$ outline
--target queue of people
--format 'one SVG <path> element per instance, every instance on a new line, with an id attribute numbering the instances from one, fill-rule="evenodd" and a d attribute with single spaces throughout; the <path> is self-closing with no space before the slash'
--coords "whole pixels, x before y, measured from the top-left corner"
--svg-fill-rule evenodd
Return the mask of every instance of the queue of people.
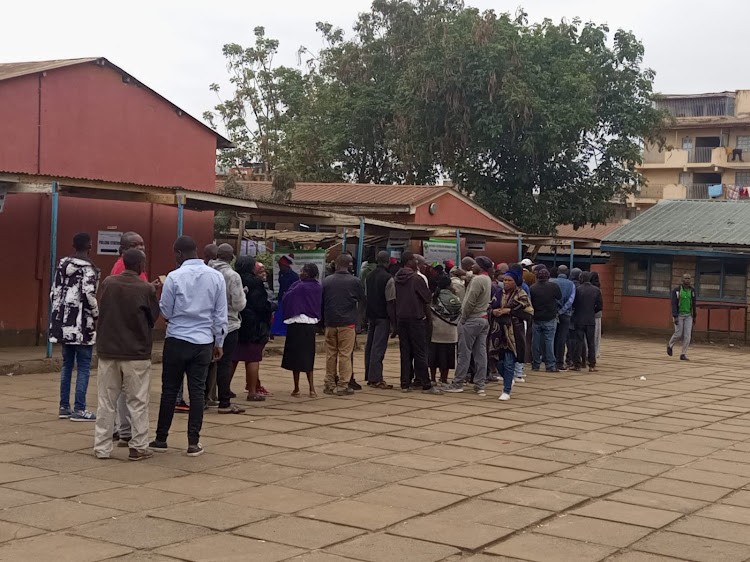
<path id="1" fill-rule="evenodd" d="M 194 239 L 181 235 L 173 246 L 177 267 L 168 276 L 148 281 L 144 239 L 134 231 L 122 234 L 119 258 L 97 295 L 100 273 L 89 257 L 92 239 L 84 232 L 74 236 L 74 254 L 59 261 L 51 294 L 50 340 L 64 345 L 59 418 L 96 422 L 94 449 L 97 458 L 108 459 L 114 446 L 129 447 L 129 460 L 141 460 L 167 448 L 174 412 L 187 411 L 188 456 L 199 456 L 204 450 L 199 440 L 205 409 L 216 405 L 218 414 L 242 414 L 246 410 L 234 402 L 230 384 L 239 364 L 244 362 L 247 402 L 263 402 L 268 394 L 260 383 L 260 367 L 265 347 L 273 333 L 286 332 L 281 368 L 292 372 L 294 397 L 301 396 L 300 377 L 305 372 L 310 397 L 317 396 L 314 379 L 317 332 L 324 330 L 326 352 L 324 394 L 347 397 L 362 387 L 354 380 L 353 357 L 361 309 L 365 314 L 367 333 L 364 376 L 368 387 L 386 390 L 394 388 L 383 379 L 383 363 L 389 338 L 399 337 L 401 391 L 438 395 L 462 392 L 469 383 L 477 395 L 485 397 L 488 382 L 502 382 L 501 401 L 509 401 L 514 383 L 525 382 L 524 363 L 531 362 L 533 372 L 544 366 L 548 372 L 597 368 L 602 298 L 597 276 L 575 269 L 551 268 L 525 261 L 520 264 L 495 264 L 486 256 L 464 258 L 458 268 L 452 260 L 428 265 L 423 256 L 406 251 L 397 265 L 387 251 L 378 253 L 360 280 L 354 274 L 352 255 L 346 252 L 335 259 L 335 271 L 320 281 L 321 271 L 311 262 L 293 270 L 294 257 L 291 253 L 278 260 L 285 286 L 280 298 L 273 296 L 262 264 L 249 256 L 235 257 L 232 245 L 208 245 L 201 260 Z M 160 314 L 166 321 L 160 405 L 155 438 L 148 442 L 148 415 L 153 329 Z M 86 393 L 94 344 L 99 358 L 98 415 L 86 410 Z M 74 407 L 69 406 L 73 364 L 78 363 Z M 186 379 L 189 405 L 180 396 Z"/>

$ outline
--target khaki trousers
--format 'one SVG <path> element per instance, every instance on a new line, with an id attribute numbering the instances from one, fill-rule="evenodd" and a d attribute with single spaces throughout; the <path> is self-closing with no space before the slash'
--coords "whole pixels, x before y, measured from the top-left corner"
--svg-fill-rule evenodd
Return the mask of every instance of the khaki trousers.
<path id="1" fill-rule="evenodd" d="M 148 410 L 150 386 L 151 360 L 115 360 L 99 358 L 98 367 L 98 401 L 94 449 L 97 456 L 109 456 L 113 447 L 112 437 L 114 429 L 116 406 L 121 392 L 125 394 L 126 405 L 131 417 L 132 434 L 128 447 L 142 451 L 148 449 L 149 414 Z"/>
<path id="2" fill-rule="evenodd" d="M 324 382 L 325 388 L 331 390 L 337 387 L 343 389 L 347 387 L 353 371 L 352 360 L 352 355 L 355 344 L 356 333 L 354 327 L 325 327 L 326 349 L 326 374 Z"/>

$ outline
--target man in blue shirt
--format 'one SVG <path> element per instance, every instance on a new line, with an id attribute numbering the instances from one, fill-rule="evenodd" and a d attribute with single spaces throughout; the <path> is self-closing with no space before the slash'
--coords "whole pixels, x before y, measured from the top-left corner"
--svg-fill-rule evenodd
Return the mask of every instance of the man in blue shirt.
<path id="1" fill-rule="evenodd" d="M 570 329 L 572 312 L 572 308 L 576 293 L 576 288 L 574 283 L 567 278 L 568 266 L 562 265 L 557 268 L 557 277 L 549 280 L 559 286 L 562 294 L 561 298 L 558 302 L 558 322 L 557 331 L 555 337 L 555 344 L 556 366 L 558 370 L 563 371 L 568 370 L 565 361 L 565 351 Z"/>
<path id="2" fill-rule="evenodd" d="M 167 439 L 174 413 L 175 399 L 186 374 L 190 399 L 190 408 L 187 428 L 188 438 L 187 456 L 198 456 L 204 452 L 198 438 L 202 425 L 207 373 L 212 359 L 218 361 L 223 355 L 223 345 L 228 325 L 226 285 L 221 273 L 205 264 L 198 256 L 195 240 L 188 236 L 181 236 L 175 242 L 174 251 L 178 268 L 169 274 L 164 285 L 159 305 L 162 314 L 168 322 L 163 354 L 162 390 L 159 414 L 155 440 L 151 442 L 150 448 L 159 451 L 167 450 Z"/>

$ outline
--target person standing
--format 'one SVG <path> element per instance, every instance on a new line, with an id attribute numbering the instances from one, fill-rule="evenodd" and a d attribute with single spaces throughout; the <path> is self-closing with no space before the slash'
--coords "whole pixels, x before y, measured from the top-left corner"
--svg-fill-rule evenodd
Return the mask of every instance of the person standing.
<path id="1" fill-rule="evenodd" d="M 95 324 L 99 313 L 96 295 L 101 271 L 90 261 L 89 254 L 92 246 L 90 234 L 82 232 L 73 236 L 73 246 L 75 251 L 71 256 L 61 259 L 56 269 L 54 280 L 50 291 L 51 311 L 49 330 L 49 342 L 62 344 L 63 363 L 61 372 L 59 418 L 74 421 L 96 421 L 96 415 L 86 409 L 86 401 L 93 347 L 96 340 Z M 74 408 L 69 407 L 73 365 L 77 364 Z"/>
<path id="2" fill-rule="evenodd" d="M 488 313 L 492 296 L 492 283 L 489 273 L 493 268 L 493 262 L 485 256 L 478 256 L 476 260 L 475 273 L 468 285 L 462 305 L 460 319 L 458 325 L 458 355 L 456 372 L 452 383 L 443 388 L 444 392 L 454 393 L 463 392 L 463 387 L 468 377 L 470 363 L 473 357 L 475 366 L 474 385 L 474 392 L 482 396 L 486 395 L 485 388 L 487 373 L 487 342 L 489 330 Z"/>
<path id="3" fill-rule="evenodd" d="M 672 318 L 675 326 L 675 330 L 667 346 L 667 352 L 669 356 L 673 356 L 673 347 L 681 338 L 682 342 L 682 348 L 680 359 L 688 362 L 687 353 L 691 340 L 692 328 L 696 319 L 696 294 L 695 290 L 692 286 L 692 277 L 688 274 L 684 274 L 682 278 L 682 284 L 671 291 Z"/>
<path id="4" fill-rule="evenodd" d="M 429 378 L 427 358 L 428 326 L 428 308 L 432 297 L 427 284 L 418 274 L 418 258 L 411 252 L 407 251 L 402 254 L 402 267 L 394 278 L 393 287 L 395 291 L 395 312 L 400 350 L 400 384 L 403 392 L 410 392 L 412 374 L 424 393 L 439 395 L 443 393 L 432 385 Z"/>
<path id="5" fill-rule="evenodd" d="M 559 308 L 558 313 L 558 321 L 557 330 L 555 336 L 555 346 L 556 366 L 559 371 L 567 371 L 567 366 L 565 360 L 566 345 L 568 342 L 571 325 L 572 309 L 576 291 L 575 284 L 567 278 L 568 270 L 568 266 L 560 265 L 557 271 L 557 277 L 549 280 L 560 287 L 561 294 L 561 298 L 558 303 Z"/>
<path id="6" fill-rule="evenodd" d="M 208 373 L 204 406 L 204 409 L 218 406 L 217 383 L 217 362 L 212 361 Z M 211 262 L 217 259 L 218 245 L 211 243 L 204 247 L 204 264 L 211 266 Z M 184 402 L 183 391 L 184 385 L 182 385 L 178 394 L 177 402 L 184 404 L 184 408 L 177 409 L 177 411 L 188 411 L 189 409 Z"/>
<path id="7" fill-rule="evenodd" d="M 353 370 L 352 359 L 356 336 L 356 325 L 358 313 L 358 304 L 365 299 L 364 289 L 358 278 L 351 274 L 352 258 L 349 254 L 342 253 L 335 260 L 336 272 L 323 280 L 323 317 L 325 329 L 326 351 L 326 374 L 324 384 L 324 393 L 341 396 L 354 394 L 354 390 L 349 384 Z"/>
<path id="8" fill-rule="evenodd" d="M 456 347 L 458 340 L 458 330 L 457 325 L 461 310 L 461 301 L 452 290 L 450 277 L 445 273 L 436 277 L 436 288 L 433 294 L 432 305 L 432 327 L 428 363 L 432 382 L 436 382 L 437 371 L 440 370 L 440 382 L 447 385 L 449 370 L 455 369 Z"/>
<path id="9" fill-rule="evenodd" d="M 162 389 L 159 414 L 155 440 L 150 443 L 150 448 L 162 451 L 168 449 L 167 440 L 173 419 L 176 396 L 186 374 L 190 403 L 190 408 L 187 427 L 188 443 L 187 456 L 197 456 L 205 452 L 199 440 L 202 425 L 206 378 L 211 361 L 221 359 L 228 325 L 226 287 L 223 276 L 198 258 L 196 241 L 188 236 L 180 236 L 175 242 L 173 247 L 178 268 L 169 274 L 164 285 L 160 302 L 161 313 L 168 322 L 163 352 Z"/>
<path id="10" fill-rule="evenodd" d="M 231 403 L 232 358 L 239 342 L 239 332 L 241 324 L 240 313 L 245 309 L 247 302 L 241 277 L 231 266 L 234 256 L 234 250 L 231 245 L 224 243 L 217 248 L 216 259 L 210 261 L 209 265 L 222 274 L 225 283 L 227 303 L 227 334 L 224 340 L 222 357 L 217 361 L 212 362 L 211 370 L 215 370 L 215 380 L 218 391 L 218 414 L 243 414 L 245 410 L 236 405 Z M 209 370 L 209 381 L 212 376 Z"/>
<path id="11" fill-rule="evenodd" d="M 388 270 L 390 263 L 390 254 L 384 250 L 377 254 L 376 261 L 377 267 L 368 274 L 365 282 L 367 299 L 366 310 L 366 315 L 368 326 L 368 332 L 365 350 L 365 378 L 369 386 L 381 389 L 391 389 L 392 385 L 385 383 L 383 376 L 383 362 L 387 347 L 391 324 L 395 313 L 394 306 L 386 300 L 386 288 L 392 277 Z"/>
<path id="12" fill-rule="evenodd" d="M 293 284 L 285 294 L 283 303 L 284 321 L 287 326 L 287 336 L 285 342 L 281 367 L 293 372 L 294 389 L 291 396 L 296 397 L 300 395 L 299 381 L 301 372 L 306 373 L 309 389 L 309 397 L 316 397 L 313 374 L 316 349 L 316 334 L 322 307 L 322 286 L 318 280 L 319 274 L 318 267 L 312 263 L 307 263 L 302 268 L 299 281 Z"/>
<path id="13" fill-rule="evenodd" d="M 537 281 L 531 287 L 531 300 L 534 304 L 533 332 L 532 345 L 532 370 L 539 371 L 543 354 L 545 360 L 547 372 L 560 372 L 556 365 L 556 358 L 554 344 L 558 321 L 558 303 L 562 296 L 561 288 L 556 284 L 550 282 L 550 272 L 545 267 L 538 269 L 536 275 Z"/>
<path id="14" fill-rule="evenodd" d="M 523 348 L 525 351 L 524 355 L 518 356 L 515 367 L 514 382 L 525 382 L 524 371 L 523 371 L 525 362 L 531 362 L 532 358 L 531 359 L 533 321 L 533 317 L 529 316 L 523 323 L 525 342 Z M 530 286 L 524 280 L 524 269 L 522 265 L 518 263 L 514 263 L 509 266 L 509 271 L 518 271 L 521 275 L 519 288 L 521 287 L 531 301 L 530 292 Z M 527 259 L 527 262 L 532 261 Z"/>
<path id="15" fill-rule="evenodd" d="M 523 269 L 522 275 L 523 277 L 523 282 L 527 284 L 530 288 L 536 281 L 536 277 L 532 269 L 534 266 L 532 259 L 526 258 L 519 262 Z"/>
<path id="16" fill-rule="evenodd" d="M 102 459 L 109 458 L 113 447 L 113 433 L 118 407 L 123 415 L 123 407 L 128 413 L 130 437 L 126 443 L 129 448 L 129 460 L 136 461 L 147 459 L 154 454 L 148 449 L 149 412 L 148 407 L 149 401 L 153 328 L 159 315 L 159 304 L 155 287 L 139 277 L 145 267 L 145 254 L 139 249 L 131 248 L 122 253 L 122 257 L 125 269 L 121 274 L 108 276 L 102 284 L 98 330 L 97 350 L 98 360 L 98 415 L 96 422 L 94 449 L 96 457 Z M 118 399 L 124 395 L 123 405 Z"/>
<path id="17" fill-rule="evenodd" d="M 596 354 L 597 360 L 600 356 L 601 352 L 602 317 L 603 314 L 601 310 L 595 314 L 595 340 Z M 598 288 L 601 290 L 600 278 L 598 272 L 591 272 L 591 277 L 590 281 L 593 286 Z"/>
<path id="18" fill-rule="evenodd" d="M 278 263 L 279 270 L 278 281 L 278 292 L 277 296 L 278 306 L 276 313 L 273 320 L 271 335 L 276 336 L 286 336 L 287 332 L 287 326 L 283 320 L 283 298 L 286 292 L 293 284 L 299 280 L 299 275 L 291 268 L 294 264 L 294 254 L 290 253 L 279 258 Z"/>
<path id="19" fill-rule="evenodd" d="M 575 350 L 578 343 L 576 336 L 575 327 L 573 323 L 574 318 L 574 314 L 572 314 L 567 345 L 568 345 L 568 349 L 566 358 L 566 362 L 569 368 L 573 366 L 573 358 L 575 354 Z M 576 291 L 580 285 L 580 277 L 582 270 L 574 267 L 574 268 L 570 270 L 569 280 L 573 283 Z M 586 354 L 582 352 L 584 359 Z"/>
<path id="20" fill-rule="evenodd" d="M 573 370 L 580 371 L 582 366 L 583 340 L 587 345 L 589 372 L 596 372 L 596 348 L 594 339 L 595 323 L 595 314 L 602 310 L 602 296 L 601 291 L 590 283 L 590 272 L 583 272 L 580 276 L 580 283 L 576 290 L 576 295 L 574 303 L 573 323 L 575 327 L 576 341 Z"/>

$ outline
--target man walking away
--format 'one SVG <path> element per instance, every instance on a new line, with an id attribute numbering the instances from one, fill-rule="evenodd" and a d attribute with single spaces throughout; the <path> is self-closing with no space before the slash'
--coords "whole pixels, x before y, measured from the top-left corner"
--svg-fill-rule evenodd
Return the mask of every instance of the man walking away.
<path id="1" fill-rule="evenodd" d="M 475 392 L 482 396 L 486 395 L 485 388 L 487 372 L 487 339 L 489 331 L 488 313 L 492 294 L 492 282 L 488 272 L 494 267 L 492 261 L 485 256 L 479 256 L 476 260 L 475 274 L 468 285 L 462 306 L 460 320 L 458 326 L 458 356 L 456 372 L 452 383 L 444 388 L 445 392 L 454 393 L 463 392 L 463 386 L 467 379 L 470 363 L 473 356 L 475 365 L 474 386 Z"/>
<path id="2" fill-rule="evenodd" d="M 682 350 L 680 358 L 682 360 L 688 361 L 687 352 L 691 339 L 692 328 L 696 319 L 696 294 L 695 290 L 692 286 L 692 277 L 688 274 L 684 274 L 682 280 L 682 284 L 672 290 L 671 295 L 672 311 L 672 315 L 675 327 L 675 331 L 668 344 L 667 349 L 668 356 L 672 356 L 673 352 L 673 346 L 682 338 Z"/>
<path id="3" fill-rule="evenodd" d="M 227 334 L 224 340 L 222 357 L 216 363 L 216 379 L 219 399 L 218 414 L 242 414 L 245 410 L 231 403 L 232 358 L 239 340 L 239 331 L 241 324 L 240 313 L 246 306 L 247 302 L 241 277 L 230 265 L 234 257 L 234 248 L 228 244 L 221 244 L 217 251 L 217 259 L 210 262 L 211 267 L 221 273 L 225 281 L 228 319 L 227 328 Z"/>
<path id="4" fill-rule="evenodd" d="M 156 437 L 150 444 L 151 449 L 162 451 L 167 449 L 167 440 L 174 414 L 174 407 L 176 396 L 186 374 L 190 406 L 187 428 L 188 440 L 187 456 L 197 456 L 205 452 L 199 441 L 203 418 L 203 407 L 208 367 L 212 360 L 221 360 L 228 325 L 226 287 L 223 277 L 219 272 L 207 266 L 198 258 L 195 240 L 188 236 L 180 236 L 173 247 L 178 268 L 169 274 L 165 283 L 160 302 L 161 313 L 168 322 L 163 354 L 162 390 Z"/>
<path id="5" fill-rule="evenodd" d="M 75 235 L 73 239 L 74 252 L 72 256 L 60 260 L 56 272 L 50 295 L 52 306 L 49 331 L 49 342 L 62 344 L 63 363 L 61 372 L 59 418 L 74 421 L 96 421 L 96 415 L 86 410 L 86 395 L 88 387 L 93 346 L 96 339 L 95 323 L 98 317 L 98 309 L 96 294 L 101 271 L 88 258 L 92 246 L 90 235 L 82 232 Z M 70 395 L 73 365 L 77 364 L 74 410 L 70 408 Z"/>
<path id="6" fill-rule="evenodd" d="M 427 361 L 427 348 L 428 328 L 427 309 L 432 298 L 428 286 L 418 274 L 418 262 L 414 253 L 406 251 L 402 255 L 402 267 L 394 277 L 396 317 L 400 349 L 400 381 L 402 392 L 410 392 L 412 372 L 417 383 L 422 386 L 422 392 L 430 394 L 443 394 L 440 390 L 432 386 L 429 377 Z"/>
<path id="7" fill-rule="evenodd" d="M 562 265 L 558 267 L 556 278 L 550 279 L 550 282 L 554 283 L 560 287 L 562 297 L 559 301 L 558 320 L 557 330 L 555 336 L 555 346 L 556 366 L 559 371 L 566 371 L 567 367 L 565 361 L 565 351 L 571 325 L 572 308 L 576 292 L 575 284 L 567 278 L 568 270 L 568 266 Z"/>
<path id="8" fill-rule="evenodd" d="M 533 332 L 533 351 L 532 370 L 539 370 L 543 353 L 545 360 L 547 372 L 558 372 L 554 344 L 557 327 L 558 302 L 562 297 L 560 286 L 549 281 L 550 273 L 546 268 L 540 268 L 537 272 L 536 277 L 537 281 L 530 288 L 534 311 Z"/>
<path id="9" fill-rule="evenodd" d="M 368 333 L 365 351 L 365 378 L 368 385 L 381 389 L 389 389 L 393 386 L 386 384 L 383 377 L 383 362 L 387 347 L 390 330 L 391 318 L 394 313 L 393 305 L 388 303 L 386 299 L 386 286 L 392 277 L 388 271 L 388 267 L 390 263 L 390 254 L 384 250 L 377 254 L 376 261 L 377 267 L 367 275 L 365 280 L 367 298 L 366 315 L 368 326 Z"/>
<path id="10" fill-rule="evenodd" d="M 336 272 L 323 280 L 323 317 L 325 329 L 326 351 L 327 358 L 324 385 L 324 393 L 342 396 L 354 394 L 354 389 L 348 386 L 352 373 L 352 356 L 355 344 L 358 303 L 365 300 L 364 290 L 359 279 L 351 274 L 349 269 L 352 264 L 352 257 L 348 254 L 340 254 L 336 259 Z"/>
<path id="11" fill-rule="evenodd" d="M 145 267 L 145 254 L 140 250 L 132 248 L 125 251 L 122 255 L 125 269 L 120 275 L 109 276 L 102 284 L 97 346 L 98 362 L 98 417 L 96 421 L 94 450 L 97 458 L 104 459 L 109 458 L 113 447 L 112 437 L 119 398 L 123 394 L 125 404 L 118 407 L 127 409 L 130 419 L 129 460 L 137 461 L 149 458 L 154 454 L 148 449 L 150 375 L 151 371 L 152 330 L 159 315 L 159 306 L 155 287 L 139 277 Z"/>
<path id="12" fill-rule="evenodd" d="M 590 272 L 583 272 L 580 276 L 580 284 L 577 288 L 574 303 L 573 323 L 575 327 L 576 344 L 573 370 L 580 371 L 582 364 L 583 342 L 585 338 L 588 349 L 588 364 L 590 372 L 596 372 L 596 350 L 594 338 L 595 326 L 595 314 L 603 309 L 601 290 L 590 283 Z"/>

